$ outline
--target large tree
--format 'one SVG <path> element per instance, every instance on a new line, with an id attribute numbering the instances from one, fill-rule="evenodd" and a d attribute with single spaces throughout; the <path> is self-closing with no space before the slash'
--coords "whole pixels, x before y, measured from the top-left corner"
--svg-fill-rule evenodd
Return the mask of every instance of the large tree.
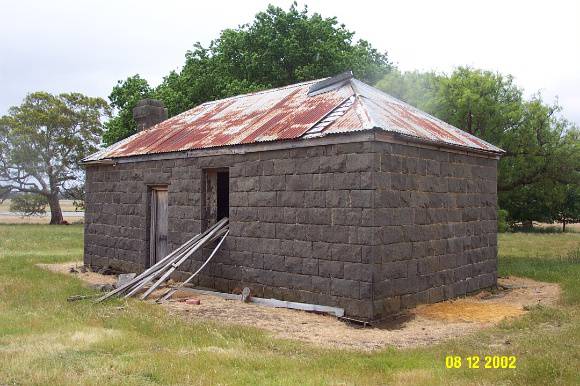
<path id="1" fill-rule="evenodd" d="M 66 93 L 55 95 L 44 92 L 36 92 L 28 95 L 20 106 L 11 107 L 7 115 L 0 118 L 0 199 L 14 192 L 39 194 L 47 199 L 51 212 L 51 224 L 59 224 L 63 222 L 62 211 L 59 202 L 60 195 L 66 187 L 78 183 L 79 160 L 96 149 L 103 131 L 102 119 L 109 114 L 109 108 L 105 100 L 86 96 L 78 93 Z"/>
<path id="2" fill-rule="evenodd" d="M 153 90 L 138 76 L 129 78 L 114 88 L 110 98 L 113 106 L 118 110 L 118 114 L 107 126 L 104 143 L 111 144 L 136 132 L 136 124 L 130 119 L 131 111 L 139 98 L 153 96 L 163 101 L 168 109 L 169 115 L 173 116 L 206 101 L 278 86 L 335 75 L 346 70 L 352 70 L 359 79 L 374 83 L 391 70 L 392 66 L 385 53 L 381 53 L 364 40 L 353 41 L 354 33 L 347 29 L 334 18 L 325 18 L 316 13 L 310 14 L 307 8 L 300 10 L 294 3 L 288 11 L 271 5 L 263 12 L 258 13 L 252 23 L 243 25 L 237 28 L 224 30 L 218 38 L 205 47 L 198 43 L 187 53 L 182 70 L 169 73 L 158 87 Z"/>
<path id="3" fill-rule="evenodd" d="M 412 72 L 402 73 L 394 71 L 387 75 L 378 83 L 378 87 L 466 131 L 503 148 L 506 152 L 499 164 L 498 188 L 500 206 L 508 210 L 511 220 L 525 222 L 554 220 L 557 206 L 562 205 L 563 195 L 559 194 L 563 185 L 577 186 L 580 163 L 578 131 L 575 126 L 560 116 L 560 107 L 556 104 L 546 104 L 538 94 L 527 100 L 522 95 L 522 90 L 516 86 L 511 76 L 504 76 L 498 73 L 465 67 L 459 67 L 449 75 L 443 74 Z"/>

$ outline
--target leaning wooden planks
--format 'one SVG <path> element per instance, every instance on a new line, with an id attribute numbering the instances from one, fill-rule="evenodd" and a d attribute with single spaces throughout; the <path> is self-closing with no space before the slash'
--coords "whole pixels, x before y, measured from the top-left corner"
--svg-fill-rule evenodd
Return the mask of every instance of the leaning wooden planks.
<path id="1" fill-rule="evenodd" d="M 149 283 L 156 279 L 154 283 L 140 298 L 145 299 L 190 257 L 197 251 L 218 238 L 223 238 L 207 260 L 202 266 L 199 271 L 209 262 L 223 241 L 228 231 L 228 219 L 224 218 L 201 234 L 195 236 L 164 258 L 137 276 L 132 280 L 97 299 L 96 302 L 100 302 L 109 298 L 115 295 L 119 296 L 124 294 L 124 297 L 130 297 L 138 292 Z"/>

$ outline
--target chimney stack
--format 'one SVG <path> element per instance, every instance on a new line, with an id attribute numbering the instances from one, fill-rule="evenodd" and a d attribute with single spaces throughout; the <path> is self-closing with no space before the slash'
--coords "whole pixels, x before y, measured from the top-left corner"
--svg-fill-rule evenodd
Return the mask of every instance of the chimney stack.
<path id="1" fill-rule="evenodd" d="M 168 115 L 168 111 L 164 106 L 163 102 L 153 99 L 144 99 L 139 101 L 133 109 L 133 117 L 137 124 L 138 131 L 142 131 L 167 119 Z"/>

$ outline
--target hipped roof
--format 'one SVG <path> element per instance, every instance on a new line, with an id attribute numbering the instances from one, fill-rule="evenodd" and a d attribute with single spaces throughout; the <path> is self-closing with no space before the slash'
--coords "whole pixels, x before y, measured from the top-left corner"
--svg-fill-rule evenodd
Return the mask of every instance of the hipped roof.
<path id="1" fill-rule="evenodd" d="M 102 160 L 133 156 L 258 143 L 320 137 L 369 130 L 380 130 L 423 142 L 475 150 L 481 152 L 501 154 L 501 149 L 432 116 L 350 76 L 343 74 L 336 77 L 305 82 L 284 87 L 207 102 L 162 122 L 148 129 L 135 134 L 84 159 L 85 163 Z"/>

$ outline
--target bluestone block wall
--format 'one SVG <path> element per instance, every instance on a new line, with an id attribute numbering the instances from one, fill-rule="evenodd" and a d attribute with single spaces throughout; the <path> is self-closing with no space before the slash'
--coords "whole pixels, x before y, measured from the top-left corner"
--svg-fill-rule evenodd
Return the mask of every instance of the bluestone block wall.
<path id="1" fill-rule="evenodd" d="M 375 225 L 379 227 L 378 259 L 374 271 L 373 316 L 378 317 L 423 303 L 433 303 L 495 285 L 497 280 L 497 160 L 425 148 L 379 142 L 375 142 L 374 205 Z"/>
<path id="2" fill-rule="evenodd" d="M 378 319 L 421 302 L 432 302 L 495 284 L 496 275 L 495 194 L 495 160 L 395 144 L 369 141 L 232 155 L 138 162 L 87 168 L 87 203 L 85 223 L 85 263 L 96 266 L 109 265 L 127 271 L 142 271 L 148 258 L 148 186 L 169 185 L 169 243 L 172 250 L 202 229 L 202 169 L 228 167 L 230 172 L 230 233 L 222 249 L 196 284 L 228 292 L 248 286 L 256 296 L 344 307 L 347 315 L 364 319 Z M 184 270 L 193 272 L 201 263 L 208 253 L 198 255 Z"/>

